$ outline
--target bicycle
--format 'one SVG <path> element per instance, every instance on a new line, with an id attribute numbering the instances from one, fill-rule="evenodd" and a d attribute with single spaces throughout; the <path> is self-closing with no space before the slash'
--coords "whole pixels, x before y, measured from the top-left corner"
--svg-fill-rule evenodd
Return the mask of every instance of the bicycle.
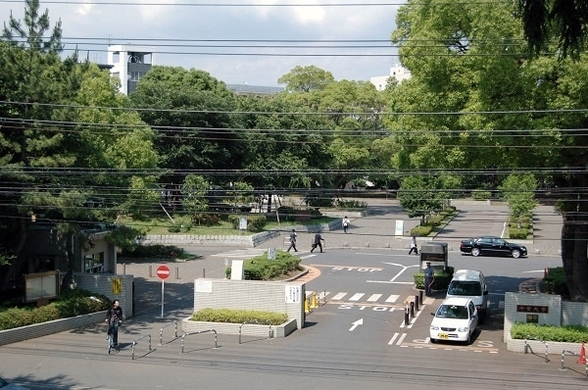
<path id="1" fill-rule="evenodd" d="M 107 334 L 108 350 L 108 354 L 111 354 L 113 348 L 114 349 L 118 350 L 118 344 L 114 344 L 114 332 L 119 330 L 113 326 L 109 326 L 108 332 Z M 120 322 L 119 325 L 120 327 Z"/>

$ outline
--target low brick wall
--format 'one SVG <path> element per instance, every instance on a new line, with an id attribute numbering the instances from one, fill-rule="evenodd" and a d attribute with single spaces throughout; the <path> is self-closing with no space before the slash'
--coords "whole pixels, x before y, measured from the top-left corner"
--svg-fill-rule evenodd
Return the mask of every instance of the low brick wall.
<path id="1" fill-rule="evenodd" d="M 86 326 L 104 321 L 106 315 L 106 311 L 99 312 L 62 319 L 11 329 L 0 331 L 0 345 L 4 345 L 61 332 Z"/>
<path id="2" fill-rule="evenodd" d="M 238 335 L 241 331 L 241 335 L 245 336 L 266 337 L 276 338 L 281 337 L 285 337 L 297 329 L 297 324 L 295 318 L 281 325 L 274 326 L 254 324 L 238 324 L 213 322 L 193 321 L 189 319 L 182 320 L 182 330 L 186 333 L 210 330 L 214 330 L 219 334 Z"/>

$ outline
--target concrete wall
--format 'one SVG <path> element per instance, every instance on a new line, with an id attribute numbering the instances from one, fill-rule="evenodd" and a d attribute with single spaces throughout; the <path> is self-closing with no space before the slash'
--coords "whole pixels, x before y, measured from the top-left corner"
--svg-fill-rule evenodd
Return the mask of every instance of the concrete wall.
<path id="1" fill-rule="evenodd" d="M 248 310 L 266 311 L 287 314 L 289 320 L 296 320 L 296 325 L 298 329 L 304 328 L 305 318 L 304 303 L 306 294 L 304 282 L 279 282 L 199 278 L 194 281 L 194 313 L 204 308 L 221 309 Z"/>
<path id="2" fill-rule="evenodd" d="M 125 317 L 129 318 L 134 315 L 133 300 L 133 287 L 134 277 L 131 275 L 97 274 L 77 273 L 74 277 L 78 288 L 87 290 L 99 294 L 103 294 L 112 300 L 119 299 Z"/>
<path id="3" fill-rule="evenodd" d="M 561 303 L 562 319 L 562 325 L 581 325 L 588 326 L 588 304 L 580 302 L 569 302 L 565 301 Z"/>

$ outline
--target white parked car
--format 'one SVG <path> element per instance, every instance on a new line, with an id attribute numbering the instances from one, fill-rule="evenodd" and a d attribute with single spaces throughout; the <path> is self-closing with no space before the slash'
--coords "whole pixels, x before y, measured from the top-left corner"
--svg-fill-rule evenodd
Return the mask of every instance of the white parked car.
<path id="1" fill-rule="evenodd" d="M 430 339 L 432 343 L 442 340 L 460 341 L 469 344 L 476 329 L 478 324 L 478 314 L 475 306 L 472 300 L 468 298 L 454 297 L 447 299 L 441 304 L 436 312 L 432 313 L 434 317 L 431 323 L 430 330 Z"/>

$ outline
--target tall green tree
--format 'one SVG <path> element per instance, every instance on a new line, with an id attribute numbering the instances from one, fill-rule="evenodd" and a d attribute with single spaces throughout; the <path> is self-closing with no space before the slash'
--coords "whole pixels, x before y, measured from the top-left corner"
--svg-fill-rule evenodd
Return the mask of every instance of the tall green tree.
<path id="1" fill-rule="evenodd" d="M 570 169 L 570 165 L 584 168 L 588 163 L 585 151 L 587 140 L 573 129 L 585 129 L 587 115 L 583 110 L 587 105 L 585 80 L 586 64 L 581 58 L 576 62 L 551 56 L 540 56 L 531 62 L 519 43 L 523 35 L 519 10 L 514 3 L 498 7 L 490 3 L 451 3 L 434 0 L 427 2 L 409 1 L 399 12 L 393 39 L 402 45 L 400 50 L 402 61 L 412 72 L 412 79 L 399 85 L 392 93 L 390 127 L 396 135 L 399 152 L 394 159 L 398 167 L 411 168 L 427 167 L 456 172 L 475 177 L 481 187 L 486 184 L 470 173 L 481 172 L 489 179 L 488 172 L 538 171 L 544 173 L 540 180 L 553 184 L 555 192 L 562 200 L 560 207 L 564 220 L 562 235 L 562 257 L 568 285 L 573 300 L 588 301 L 587 222 L 588 206 L 583 192 L 577 190 L 588 185 L 588 180 L 582 168 Z M 415 114 L 395 115 L 394 112 Z M 497 185 L 504 179 L 498 176 Z"/>
<path id="2" fill-rule="evenodd" d="M 322 90 L 335 81 L 334 77 L 331 72 L 324 70 L 313 65 L 308 66 L 297 66 L 287 73 L 281 76 L 278 80 L 278 84 L 285 84 L 286 91 L 291 92 L 308 92 Z"/>
<path id="3" fill-rule="evenodd" d="M 166 182 L 174 197 L 178 199 L 181 184 L 188 172 L 201 169 L 214 170 L 228 169 L 239 166 L 239 158 L 242 154 L 239 148 L 239 136 L 234 129 L 234 121 L 231 113 L 235 108 L 235 96 L 224 84 L 203 71 L 194 69 L 187 70 L 180 67 L 154 66 L 138 84 L 137 89 L 130 97 L 133 106 L 140 109 L 141 119 L 151 126 L 155 134 L 154 144 L 160 157 L 159 167 L 167 169 L 169 173 L 162 177 L 162 181 Z"/>

